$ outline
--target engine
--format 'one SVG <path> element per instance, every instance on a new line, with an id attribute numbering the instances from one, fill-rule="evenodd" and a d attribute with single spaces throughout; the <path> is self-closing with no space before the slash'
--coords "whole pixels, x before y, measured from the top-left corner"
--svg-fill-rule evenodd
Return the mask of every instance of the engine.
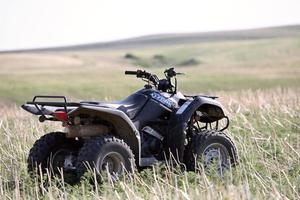
<path id="1" fill-rule="evenodd" d="M 162 151 L 163 143 L 162 145 L 163 137 L 162 135 L 161 135 L 155 130 L 149 126 L 145 126 L 142 130 L 141 133 L 141 137 L 142 145 L 141 143 L 142 148 L 141 149 L 142 153 L 142 157 L 146 157 L 150 156 L 157 155 Z"/>

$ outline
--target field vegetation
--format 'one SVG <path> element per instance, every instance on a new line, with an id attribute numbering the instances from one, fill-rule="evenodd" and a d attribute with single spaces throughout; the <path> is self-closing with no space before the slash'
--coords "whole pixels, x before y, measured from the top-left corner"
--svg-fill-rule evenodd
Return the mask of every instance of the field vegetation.
<path id="1" fill-rule="evenodd" d="M 159 45 L 113 49 L 10 53 L 0 54 L 0 199 L 170 199 L 300 199 L 300 36 L 274 38 L 263 38 L 252 40 L 206 42 Z M 203 171 L 199 165 L 200 172 L 193 173 L 158 165 L 129 176 L 123 176 L 119 182 L 98 184 L 94 187 L 86 181 L 74 186 L 67 185 L 61 177 L 51 181 L 44 177 L 44 184 L 40 184 L 37 180 L 31 178 L 27 172 L 26 161 L 29 150 L 37 139 L 47 132 L 62 130 L 60 123 L 39 123 L 37 118 L 20 109 L 20 105 L 38 94 L 65 95 L 71 100 L 104 100 L 111 101 L 121 99 L 143 86 L 142 82 L 132 77 L 124 77 L 124 70 L 142 68 L 161 75 L 166 67 L 177 65 L 191 59 L 197 61 L 192 65 L 179 65 L 176 70 L 187 74 L 178 78 L 180 90 L 187 94 L 205 93 L 219 96 L 231 120 L 230 127 L 226 132 L 232 137 L 238 147 L 239 164 L 228 171 L 221 180 L 213 172 Z M 149 62 L 148 66 L 136 66 L 137 59 Z M 167 63 L 152 61 L 166 58 Z M 134 58 L 126 58 L 129 54 Z"/>

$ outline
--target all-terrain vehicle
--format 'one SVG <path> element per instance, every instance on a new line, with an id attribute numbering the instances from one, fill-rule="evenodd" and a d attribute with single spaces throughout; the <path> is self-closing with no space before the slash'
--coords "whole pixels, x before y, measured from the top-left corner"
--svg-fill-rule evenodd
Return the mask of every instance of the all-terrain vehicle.
<path id="1" fill-rule="evenodd" d="M 165 163 L 172 160 L 184 166 L 188 170 L 197 170 L 200 165 L 204 168 L 215 162 L 219 173 L 238 162 L 235 144 L 223 131 L 228 127 L 229 121 L 216 97 L 203 95 L 192 96 L 184 95 L 177 90 L 177 81 L 176 76 L 180 74 L 175 72 L 174 67 L 164 71 L 165 78 L 160 79 L 155 75 L 142 70 L 132 71 L 125 71 L 125 75 L 133 75 L 146 81 L 146 86 L 121 101 L 113 102 L 106 102 L 84 101 L 78 103 L 68 102 L 64 96 L 35 96 L 32 101 L 22 105 L 23 109 L 35 115 L 39 115 L 39 121 L 43 122 L 47 120 L 54 121 L 60 121 L 65 129 L 63 132 L 54 132 L 46 134 L 36 141 L 29 153 L 28 160 L 28 171 L 33 172 L 38 169 L 45 172 L 47 169 L 55 174 L 63 172 L 80 178 L 87 170 L 92 169 L 100 175 L 104 173 L 108 174 L 112 177 L 117 178 L 126 171 L 131 172 L 136 168 L 150 167 L 156 163 Z"/>

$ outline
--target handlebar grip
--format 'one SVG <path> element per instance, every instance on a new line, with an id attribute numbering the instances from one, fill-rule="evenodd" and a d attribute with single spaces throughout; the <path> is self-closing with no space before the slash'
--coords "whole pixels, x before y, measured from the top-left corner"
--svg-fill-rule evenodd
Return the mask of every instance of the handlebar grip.
<path id="1" fill-rule="evenodd" d="M 125 75 L 137 75 L 137 71 L 125 71 Z"/>

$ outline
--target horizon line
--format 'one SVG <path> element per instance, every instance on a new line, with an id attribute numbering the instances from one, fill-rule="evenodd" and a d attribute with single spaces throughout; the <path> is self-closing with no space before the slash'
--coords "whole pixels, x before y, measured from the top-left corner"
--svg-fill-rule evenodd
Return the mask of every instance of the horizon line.
<path id="1" fill-rule="evenodd" d="M 126 42 L 132 42 L 137 39 L 145 39 L 157 36 L 165 36 L 178 35 L 178 36 L 182 35 L 205 34 L 216 33 L 220 33 L 224 32 L 225 33 L 229 32 L 250 31 L 268 29 L 279 28 L 283 28 L 300 26 L 299 22 L 294 24 L 277 25 L 271 26 L 261 26 L 249 28 L 233 29 L 220 30 L 208 31 L 200 31 L 182 32 L 156 33 L 137 36 L 105 41 L 98 41 L 92 42 L 80 43 L 65 45 L 59 45 L 40 47 L 13 49 L 9 49 L 1 50 L 0 48 L 0 53 L 16 53 L 38 51 L 42 51 L 61 50 L 71 48 L 79 48 L 94 45 L 106 45 L 119 43 Z"/>

